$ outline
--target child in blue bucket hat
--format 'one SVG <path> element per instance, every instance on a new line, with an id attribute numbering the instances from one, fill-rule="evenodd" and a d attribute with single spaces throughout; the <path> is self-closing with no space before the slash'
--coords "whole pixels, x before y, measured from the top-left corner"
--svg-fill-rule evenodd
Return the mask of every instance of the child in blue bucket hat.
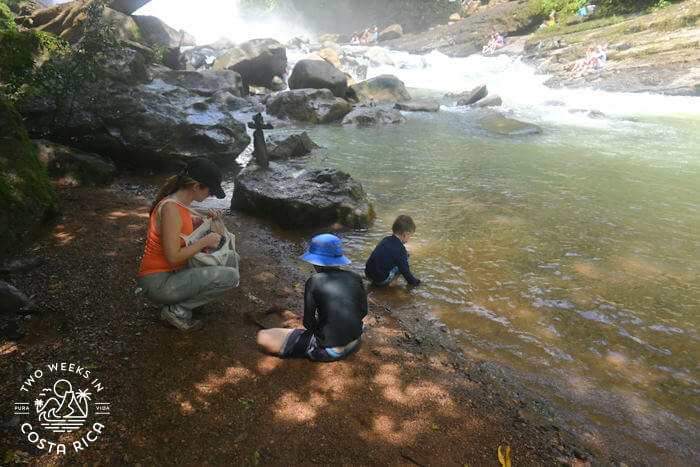
<path id="1" fill-rule="evenodd" d="M 367 297 L 362 278 L 356 273 L 338 268 L 351 262 L 343 253 L 341 240 L 333 234 L 322 234 L 312 238 L 308 251 L 300 257 L 314 266 L 316 272 L 305 283 L 304 301 L 303 328 L 290 329 L 286 328 L 272 328 L 259 331 L 257 335 L 257 342 L 264 351 L 286 358 L 297 357 L 308 358 L 313 361 L 329 362 L 341 359 L 353 351 L 359 343 L 363 329 L 363 319 L 367 313 Z"/>

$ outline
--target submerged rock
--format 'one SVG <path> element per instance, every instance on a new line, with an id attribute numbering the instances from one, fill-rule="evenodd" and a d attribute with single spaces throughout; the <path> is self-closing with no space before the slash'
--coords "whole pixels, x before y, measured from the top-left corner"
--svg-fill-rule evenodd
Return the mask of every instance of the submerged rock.
<path id="1" fill-rule="evenodd" d="M 300 60 L 294 67 L 293 71 L 288 81 L 290 89 L 306 89 L 310 88 L 319 89 L 329 89 L 335 96 L 344 98 L 347 91 L 347 76 L 330 63 L 324 60 Z"/>
<path id="2" fill-rule="evenodd" d="M 284 228 L 301 228 L 326 225 L 337 222 L 352 228 L 363 228 L 369 226 L 375 216 L 372 204 L 359 182 L 352 179 L 347 173 L 331 168 L 298 170 L 284 164 L 272 163 L 268 169 L 252 166 L 245 169 L 236 177 L 235 186 L 231 207 L 254 215 L 272 220 Z"/>
<path id="3" fill-rule="evenodd" d="M 361 107 L 354 110 L 345 116 L 342 122 L 343 125 L 349 125 L 368 126 L 380 124 L 391 124 L 402 123 L 406 121 L 405 117 L 399 112 L 390 108 L 376 107 Z"/>
<path id="4" fill-rule="evenodd" d="M 318 123 L 331 123 L 340 121 L 352 110 L 352 106 L 345 100 L 335 96 L 329 89 L 297 89 L 289 91 L 284 91 L 267 99 L 267 113 L 279 118 Z"/>
<path id="5" fill-rule="evenodd" d="M 316 143 L 312 141 L 306 132 L 288 135 L 274 135 L 268 138 L 266 142 L 268 158 L 273 159 L 286 159 L 298 157 L 308 154 L 312 150 L 319 147 Z"/>
<path id="6" fill-rule="evenodd" d="M 502 106 L 502 99 L 497 95 L 489 95 L 471 104 L 475 107 L 483 107 Z"/>
<path id="7" fill-rule="evenodd" d="M 388 74 L 384 74 L 358 83 L 350 87 L 350 89 L 356 98 L 361 101 L 375 100 L 380 101 L 404 101 L 411 100 L 411 96 L 406 89 L 404 83 L 395 76 Z"/>
<path id="8" fill-rule="evenodd" d="M 524 135 L 541 134 L 542 130 L 539 126 L 529 123 L 523 122 L 513 119 L 507 118 L 499 114 L 494 114 L 483 118 L 478 121 L 479 126 L 486 130 L 499 134 L 512 136 L 517 135 Z"/>
<path id="9" fill-rule="evenodd" d="M 71 186 L 101 186 L 110 184 L 116 174 L 116 167 L 113 161 L 106 157 L 93 153 L 89 153 L 46 140 L 35 140 L 34 144 L 39 159 L 47 168 L 49 176 L 54 179 L 60 179 Z"/>
<path id="10" fill-rule="evenodd" d="M 439 111 L 440 104 L 436 102 L 399 102 L 394 105 L 395 109 L 406 111 L 414 111 L 435 112 Z"/>
<path id="11" fill-rule="evenodd" d="M 486 97 L 488 93 L 486 84 L 480 84 L 470 91 L 462 93 L 456 96 L 457 98 L 457 106 L 463 106 L 470 105 Z"/>

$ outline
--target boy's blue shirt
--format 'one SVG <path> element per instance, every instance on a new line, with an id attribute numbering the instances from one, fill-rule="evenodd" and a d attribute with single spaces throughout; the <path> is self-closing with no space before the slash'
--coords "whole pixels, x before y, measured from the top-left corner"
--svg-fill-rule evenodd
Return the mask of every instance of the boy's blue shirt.
<path id="1" fill-rule="evenodd" d="M 398 266 L 399 271 L 410 285 L 418 285 L 421 281 L 412 275 L 409 267 L 406 249 L 400 239 L 393 234 L 382 239 L 372 253 L 366 264 L 365 271 L 367 278 L 374 282 L 381 282 L 387 278 L 389 273 L 393 267 Z"/>

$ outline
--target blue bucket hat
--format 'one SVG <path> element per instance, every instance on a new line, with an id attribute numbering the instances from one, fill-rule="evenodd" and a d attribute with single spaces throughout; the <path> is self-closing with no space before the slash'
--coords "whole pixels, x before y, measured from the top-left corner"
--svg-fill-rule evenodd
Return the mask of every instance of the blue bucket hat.
<path id="1" fill-rule="evenodd" d="M 312 264 L 320 266 L 337 266 L 347 264 L 351 262 L 348 258 L 343 255 L 341 240 L 337 236 L 330 234 L 322 234 L 316 236 L 312 239 L 307 252 L 301 256 L 302 259 Z"/>

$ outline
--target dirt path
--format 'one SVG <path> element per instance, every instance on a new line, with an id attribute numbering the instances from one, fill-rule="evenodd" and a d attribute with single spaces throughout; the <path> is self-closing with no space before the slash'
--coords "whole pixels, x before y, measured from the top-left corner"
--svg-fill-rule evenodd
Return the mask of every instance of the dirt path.
<path id="1" fill-rule="evenodd" d="M 372 305 L 370 325 L 360 350 L 347 360 L 331 364 L 316 364 L 303 360 L 283 360 L 257 352 L 254 337 L 258 327 L 244 316 L 276 305 L 298 313 L 302 310 L 302 285 L 309 271 L 296 259 L 302 247 L 275 237 L 269 228 L 249 218 L 227 217 L 241 255 L 241 286 L 206 307 L 204 330 L 189 335 L 166 327 L 157 320 L 156 310 L 133 293 L 147 222 L 148 201 L 135 186 L 121 185 L 116 189 L 60 188 L 64 214 L 36 245 L 44 265 L 30 272 L 8 278 L 10 282 L 34 298 L 43 311 L 28 322 L 29 335 L 16 343 L 0 343 L 0 425 L 0 462 L 9 450 L 27 452 L 31 464 L 249 464 L 288 465 L 296 464 L 449 465 L 498 465 L 497 447 L 509 443 L 513 465 L 583 464 L 574 456 L 587 457 L 560 436 L 556 428 L 530 425 L 518 416 L 517 403 L 494 396 L 486 386 L 468 380 L 466 370 L 445 354 L 434 353 L 417 344 L 388 311 Z M 12 409 L 29 362 L 34 366 L 53 361 L 73 361 L 97 366 L 93 371 L 105 382 L 112 409 L 107 428 L 97 442 L 81 453 L 59 456 L 35 449 L 21 434 L 18 422 L 12 422 Z M 294 313 L 266 315 L 263 320 L 300 324 Z"/>

